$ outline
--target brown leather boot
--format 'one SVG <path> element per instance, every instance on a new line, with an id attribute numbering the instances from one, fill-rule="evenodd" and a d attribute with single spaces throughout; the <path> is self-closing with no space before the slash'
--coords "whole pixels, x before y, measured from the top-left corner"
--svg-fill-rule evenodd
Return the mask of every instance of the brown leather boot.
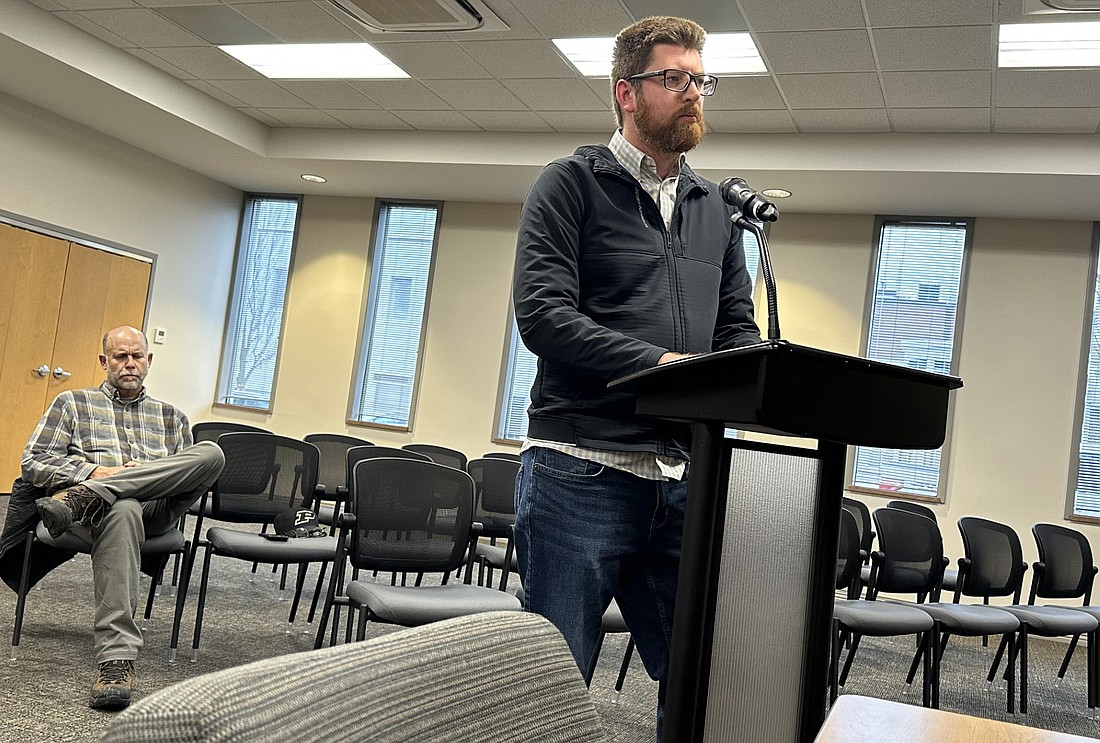
<path id="1" fill-rule="evenodd" d="M 86 485 L 81 484 L 57 492 L 53 496 L 37 499 L 35 503 L 40 517 L 52 537 L 58 538 L 68 530 L 73 523 L 79 523 L 90 528 L 97 526 L 101 522 L 108 505 L 106 501 Z"/>
<path id="2" fill-rule="evenodd" d="M 99 664 L 97 677 L 91 688 L 89 706 L 94 709 L 115 710 L 121 710 L 128 706 L 131 700 L 131 690 L 135 674 L 133 661 L 128 660 L 105 661 Z"/>

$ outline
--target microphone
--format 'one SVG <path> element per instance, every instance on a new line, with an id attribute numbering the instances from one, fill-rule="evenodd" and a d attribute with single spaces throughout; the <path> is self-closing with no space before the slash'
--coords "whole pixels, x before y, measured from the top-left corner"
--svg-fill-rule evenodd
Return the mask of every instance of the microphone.
<path id="1" fill-rule="evenodd" d="M 719 191 L 723 199 L 737 210 L 731 217 L 731 221 L 741 229 L 749 231 L 756 237 L 760 256 L 760 268 L 763 275 L 766 293 L 768 324 L 768 341 L 779 341 L 781 338 L 778 313 L 778 303 L 773 269 L 766 234 L 758 222 L 777 221 L 779 213 L 775 206 L 762 197 L 749 186 L 745 180 L 739 177 L 730 177 L 720 183 Z"/>
<path id="2" fill-rule="evenodd" d="M 777 208 L 749 186 L 745 180 L 739 177 L 730 177 L 721 182 L 719 186 L 719 193 L 726 202 L 740 211 L 746 216 L 757 221 L 766 222 L 772 222 L 778 219 L 779 213 Z"/>

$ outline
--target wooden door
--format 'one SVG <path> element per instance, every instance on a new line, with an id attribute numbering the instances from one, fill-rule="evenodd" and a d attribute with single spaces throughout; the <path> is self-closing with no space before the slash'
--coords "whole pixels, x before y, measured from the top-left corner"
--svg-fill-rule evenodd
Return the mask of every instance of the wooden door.
<path id="1" fill-rule="evenodd" d="M 122 324 L 142 328 L 151 272 L 150 263 L 0 224 L 0 260 L 7 270 L 0 277 L 0 385 L 14 393 L 0 411 L 0 491 L 6 491 L 10 482 L 19 474 L 22 450 L 48 404 L 63 390 L 96 386 L 105 378 L 98 361 L 103 333 Z M 44 364 L 49 371 L 42 377 L 35 370 Z M 60 377 L 54 375 L 55 368 L 63 370 Z"/>

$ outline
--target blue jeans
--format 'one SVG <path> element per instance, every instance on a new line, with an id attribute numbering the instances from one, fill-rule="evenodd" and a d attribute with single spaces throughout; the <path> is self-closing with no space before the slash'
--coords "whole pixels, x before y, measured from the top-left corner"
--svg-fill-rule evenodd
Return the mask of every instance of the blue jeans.
<path id="1" fill-rule="evenodd" d="M 582 673 L 588 670 L 600 631 L 602 615 L 613 597 L 617 600 L 648 674 L 658 682 L 658 735 L 659 739 L 669 662 L 672 623 L 686 495 L 686 482 L 654 481 L 538 446 L 523 453 L 516 494 L 516 550 L 525 593 L 524 608 L 545 616 L 562 632 Z"/>

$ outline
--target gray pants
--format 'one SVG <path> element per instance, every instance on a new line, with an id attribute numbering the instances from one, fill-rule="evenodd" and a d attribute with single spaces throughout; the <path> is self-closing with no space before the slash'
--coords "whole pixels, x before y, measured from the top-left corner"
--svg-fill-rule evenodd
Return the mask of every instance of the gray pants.
<path id="1" fill-rule="evenodd" d="M 224 466 L 224 455 L 216 444 L 208 441 L 199 443 L 177 454 L 123 470 L 112 476 L 82 483 L 111 503 L 99 527 L 90 530 L 80 525 L 74 525 L 72 531 L 90 543 L 95 597 L 94 640 L 96 663 L 114 660 L 134 660 L 143 644 L 141 632 L 134 618 L 140 596 L 140 552 L 146 536 L 166 533 L 214 483 Z"/>

